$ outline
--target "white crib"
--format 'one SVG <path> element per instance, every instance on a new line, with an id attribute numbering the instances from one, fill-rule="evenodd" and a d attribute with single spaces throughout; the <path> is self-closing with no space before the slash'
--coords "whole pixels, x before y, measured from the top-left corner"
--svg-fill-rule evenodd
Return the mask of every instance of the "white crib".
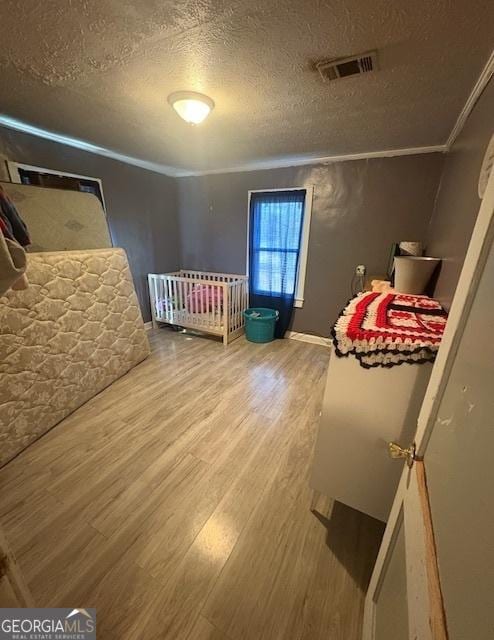
<path id="1" fill-rule="evenodd" d="M 188 270 L 181 270 L 176 272 L 163 274 L 149 274 L 148 278 L 153 326 L 157 327 L 161 322 L 220 336 L 225 344 L 240 336 L 244 331 L 244 311 L 248 306 L 248 276 Z"/>

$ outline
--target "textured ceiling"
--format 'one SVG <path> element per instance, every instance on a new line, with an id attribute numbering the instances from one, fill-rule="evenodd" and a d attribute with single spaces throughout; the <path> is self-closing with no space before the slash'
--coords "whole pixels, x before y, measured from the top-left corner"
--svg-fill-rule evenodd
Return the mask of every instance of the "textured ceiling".
<path id="1" fill-rule="evenodd" d="M 0 7 L 0 112 L 46 129 L 85 140 L 137 158 L 192 171 L 205 171 L 294 156 L 325 156 L 444 144 L 493 46 L 494 2 L 484 0 L 204 0 L 2 0 Z M 312 69 L 314 61 L 377 49 L 380 71 L 326 85 Z M 194 128 L 181 121 L 166 103 L 167 94 L 177 90 L 195 90 L 208 94 L 216 101 L 216 108 L 205 124 Z"/>

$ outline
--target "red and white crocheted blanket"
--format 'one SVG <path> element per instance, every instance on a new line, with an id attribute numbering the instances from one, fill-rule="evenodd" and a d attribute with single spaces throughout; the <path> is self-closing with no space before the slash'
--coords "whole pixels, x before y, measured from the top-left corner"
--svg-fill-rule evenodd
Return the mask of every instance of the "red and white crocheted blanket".
<path id="1" fill-rule="evenodd" d="M 353 354 L 364 368 L 379 366 L 389 367 L 405 363 L 417 363 L 433 361 L 439 347 L 447 320 L 447 315 L 438 302 L 428 297 L 393 293 L 366 292 L 358 295 L 351 300 L 338 319 L 332 333 L 336 355 L 342 357 Z"/>

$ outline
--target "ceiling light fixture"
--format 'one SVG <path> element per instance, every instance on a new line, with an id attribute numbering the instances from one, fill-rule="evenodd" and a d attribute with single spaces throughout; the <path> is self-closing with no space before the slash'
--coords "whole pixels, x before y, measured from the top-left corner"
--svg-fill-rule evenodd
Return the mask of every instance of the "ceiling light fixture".
<path id="1" fill-rule="evenodd" d="M 168 102 L 182 119 L 193 125 L 199 124 L 204 121 L 214 107 L 214 101 L 207 96 L 196 92 L 188 91 L 181 91 L 172 93 L 168 97 Z"/>

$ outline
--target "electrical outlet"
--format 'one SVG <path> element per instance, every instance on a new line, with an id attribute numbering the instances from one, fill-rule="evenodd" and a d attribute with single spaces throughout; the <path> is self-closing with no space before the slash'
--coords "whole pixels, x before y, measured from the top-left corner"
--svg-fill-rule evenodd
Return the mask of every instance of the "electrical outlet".
<path id="1" fill-rule="evenodd" d="M 356 275 L 360 276 L 364 276 L 366 272 L 366 268 L 365 265 L 357 265 L 355 271 Z"/>

